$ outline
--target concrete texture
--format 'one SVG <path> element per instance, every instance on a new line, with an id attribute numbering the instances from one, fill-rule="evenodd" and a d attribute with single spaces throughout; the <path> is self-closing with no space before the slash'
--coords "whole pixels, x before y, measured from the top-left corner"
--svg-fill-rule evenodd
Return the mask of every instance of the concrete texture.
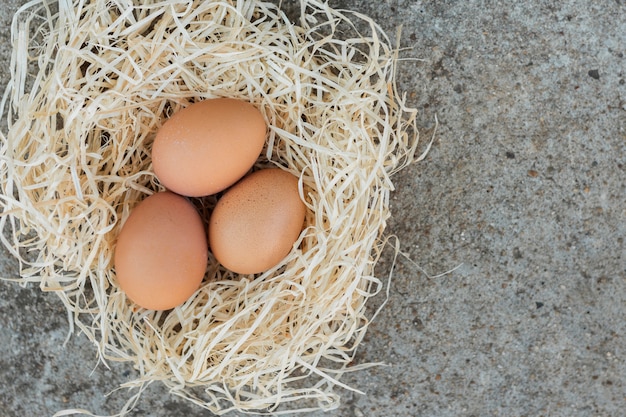
<path id="1" fill-rule="evenodd" d="M 623 416 L 626 399 L 626 46 L 626 3 L 620 0 L 578 1 L 381 1 L 334 0 L 330 5 L 364 12 L 377 19 L 390 34 L 403 24 L 401 45 L 409 48 L 401 55 L 424 60 L 403 62 L 399 76 L 402 89 L 409 92 L 425 131 L 439 118 L 437 139 L 426 160 L 398 174 L 389 233 L 396 234 L 412 262 L 401 257 L 395 268 L 390 299 L 360 347 L 359 361 L 384 361 L 390 365 L 346 376 L 345 381 L 366 392 L 365 397 L 345 391 L 342 406 L 325 416 Z M 112 364 L 111 370 L 96 366 L 95 352 L 81 335 L 63 345 L 68 326 L 64 309 L 54 295 L 4 282 L 0 283 L 0 416 L 46 416 L 69 407 L 85 408 L 95 413 L 117 413 L 127 398 L 126 390 L 104 396 L 136 372 L 126 364 Z M 160 385 L 153 384 L 142 397 L 133 416 L 205 416 L 209 413 L 168 395 Z M 0 84 L 6 84 L 9 50 L 7 28 L 0 32 Z M 11 0 L 0 5 L 0 24 L 4 29 L 20 1 Z M 15 266 L 3 252 L 2 276 L 14 275 Z M 388 255 L 379 269 L 386 272 L 391 263 Z M 438 277 L 431 277 L 460 265 L 454 272 Z"/>

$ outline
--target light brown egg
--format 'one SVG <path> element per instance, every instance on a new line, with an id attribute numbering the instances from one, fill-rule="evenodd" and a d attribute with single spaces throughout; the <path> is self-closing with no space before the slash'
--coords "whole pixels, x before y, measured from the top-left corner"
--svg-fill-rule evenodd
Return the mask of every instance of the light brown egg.
<path id="1" fill-rule="evenodd" d="M 228 98 L 218 98 L 197 102 L 174 114 L 158 131 L 153 144 L 152 153 L 153 170 L 163 185 L 170 190 L 186 196 L 207 196 L 223 190 L 233 184 L 246 174 L 258 158 L 264 146 L 266 134 L 266 123 L 260 111 L 249 102 Z"/>
<path id="2" fill-rule="evenodd" d="M 221 197 L 211 215 L 208 232 L 210 249 L 217 260 L 226 268 L 236 273 L 249 274 L 262 272 L 276 265 L 289 253 L 302 230 L 306 209 L 299 195 L 297 178 L 286 171 L 272 168 L 260 170 L 248 175 L 232 187 Z"/>
<path id="3" fill-rule="evenodd" d="M 149 196 L 135 207 L 121 229 L 115 249 L 114 261 L 118 284 L 130 299 L 140 306 L 148 309 L 163 310 L 178 306 L 188 299 L 199 287 L 207 267 L 208 257 L 208 246 L 205 228 L 199 214 L 193 205 L 182 196 L 169 192 L 160 192 Z"/>

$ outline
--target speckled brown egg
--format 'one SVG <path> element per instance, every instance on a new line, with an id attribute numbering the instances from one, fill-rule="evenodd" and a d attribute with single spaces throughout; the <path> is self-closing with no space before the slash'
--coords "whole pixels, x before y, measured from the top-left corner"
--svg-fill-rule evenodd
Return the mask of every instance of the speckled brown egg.
<path id="1" fill-rule="evenodd" d="M 206 99 L 193 104 L 176 113 L 166 121 L 156 134 L 152 149 L 153 169 L 157 177 L 164 186 L 172 191 L 185 196 L 206 196 L 222 191 L 240 179 L 248 172 L 259 156 L 264 146 L 267 128 L 263 115 L 255 106 L 248 102 L 231 98 Z"/>
<path id="2" fill-rule="evenodd" d="M 158 310 L 170 309 L 184 303 L 199 287 L 207 268 L 208 256 L 208 246 L 205 228 L 200 216 L 193 205 L 186 198 L 171 192 L 160 192 L 147 197 L 134 208 L 122 228 L 117 240 L 114 258 L 115 269 L 118 283 L 121 288 L 132 301 L 144 308 Z"/>
<path id="3" fill-rule="evenodd" d="M 220 199 L 211 215 L 208 232 L 210 249 L 217 260 L 225 267 L 234 272 L 244 274 L 260 273 L 273 267 L 288 255 L 303 228 L 306 208 L 299 195 L 298 178 L 288 172 L 273 168 L 261 170 L 251 173 L 229 189 Z"/>

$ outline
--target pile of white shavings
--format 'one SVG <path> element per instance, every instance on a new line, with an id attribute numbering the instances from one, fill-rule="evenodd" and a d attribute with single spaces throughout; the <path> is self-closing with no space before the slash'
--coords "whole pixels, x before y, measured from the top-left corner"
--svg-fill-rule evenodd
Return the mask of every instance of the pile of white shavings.
<path id="1" fill-rule="evenodd" d="M 46 0 L 34 0 L 17 12 L 12 29 L 12 78 L 2 103 L 2 116 L 8 120 L 8 132 L 0 132 L 0 221 L 3 242 L 20 261 L 20 283 L 37 283 L 43 291 L 55 291 L 66 305 L 73 331 L 82 331 L 95 346 L 102 361 L 131 361 L 141 376 L 123 386 L 141 388 L 160 380 L 170 391 L 220 415 L 231 410 L 274 413 L 336 407 L 339 401 L 337 386 L 357 390 L 338 381 L 344 372 L 368 366 L 351 364 L 371 318 L 365 308 L 367 300 L 385 288 L 373 272 L 384 243 L 382 235 L 389 212 L 389 194 L 394 188 L 390 176 L 414 160 L 418 141 L 414 110 L 407 108 L 393 81 L 398 54 L 375 21 L 357 13 L 335 10 L 322 1 L 302 0 L 299 24 L 292 23 L 277 6 L 259 1 L 123 0 L 61 0 L 53 11 Z M 255 168 L 277 165 L 297 175 L 308 211 L 303 232 L 288 257 L 277 267 L 256 276 L 236 276 L 211 259 L 202 287 L 184 305 L 163 313 L 135 307 L 117 286 L 112 261 L 117 234 L 132 208 L 147 195 L 163 189 L 151 170 L 150 148 L 156 132 L 170 115 L 193 102 L 216 97 L 231 97 L 249 101 L 261 110 L 269 126 L 267 144 Z M 193 203 L 208 213 L 215 201 L 206 198 Z"/>

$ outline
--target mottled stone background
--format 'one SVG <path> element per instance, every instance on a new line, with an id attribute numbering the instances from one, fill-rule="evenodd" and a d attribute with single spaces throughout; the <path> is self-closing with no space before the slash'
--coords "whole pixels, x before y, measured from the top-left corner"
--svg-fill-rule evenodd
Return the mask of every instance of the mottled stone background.
<path id="1" fill-rule="evenodd" d="M 344 381 L 366 392 L 364 396 L 345 391 L 341 408 L 321 416 L 623 416 L 626 397 L 626 57 L 626 4 L 623 0 L 569 1 L 367 1 L 333 0 L 331 6 L 361 11 L 376 19 L 393 36 L 402 24 L 401 47 L 404 60 L 397 77 L 418 112 L 424 140 L 438 117 L 436 140 L 426 160 L 399 173 L 388 232 L 396 235 L 412 261 L 400 257 L 393 276 L 390 300 L 373 325 L 359 351 L 358 361 L 383 361 L 390 365 L 348 375 Z M 0 281 L 0 416 L 48 416 L 67 408 L 83 408 L 101 414 L 117 414 L 129 394 L 123 390 L 104 396 L 136 373 L 129 365 L 111 363 L 111 370 L 98 366 L 94 349 L 78 334 L 63 347 L 68 328 L 66 311 L 54 294 L 42 294 L 37 287 L 24 288 Z M 141 399 L 133 416 L 205 416 L 209 413 L 169 395 L 160 384 L 152 384 Z M 6 0 L 0 4 L 0 85 L 7 84 L 10 50 L 9 24 L 15 9 L 26 1 Z M 1 276 L 15 276 L 15 263 L 2 251 Z M 381 263 L 381 274 L 389 270 L 390 255 Z M 458 266 L 452 273 L 434 277 Z"/>

